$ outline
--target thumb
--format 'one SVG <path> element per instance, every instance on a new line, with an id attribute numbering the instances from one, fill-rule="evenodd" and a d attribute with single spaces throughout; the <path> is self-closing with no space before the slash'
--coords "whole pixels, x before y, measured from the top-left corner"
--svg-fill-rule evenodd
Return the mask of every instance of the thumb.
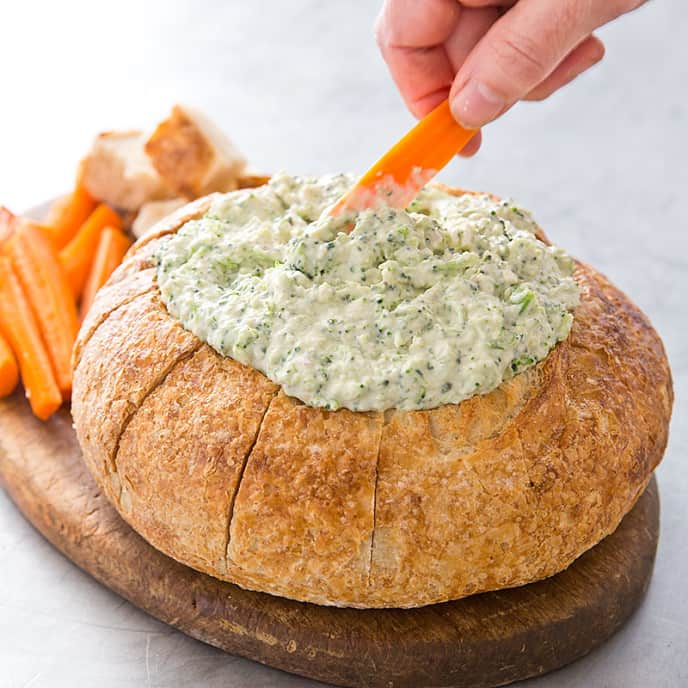
<path id="1" fill-rule="evenodd" d="M 467 128 L 477 129 L 497 117 L 541 83 L 574 48 L 599 24 L 590 8 L 597 4 L 584 0 L 520 0 L 495 23 L 475 47 L 457 74 L 450 95 L 451 108 L 456 119 Z"/>

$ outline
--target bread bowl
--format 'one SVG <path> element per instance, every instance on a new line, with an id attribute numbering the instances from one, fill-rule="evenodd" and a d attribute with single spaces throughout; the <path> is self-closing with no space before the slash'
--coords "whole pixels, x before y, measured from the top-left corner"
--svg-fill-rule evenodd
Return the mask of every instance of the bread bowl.
<path id="1" fill-rule="evenodd" d="M 593 268 L 577 262 L 574 276 L 581 293 L 569 334 L 541 360 L 486 393 L 423 410 L 331 410 L 301 402 L 254 368 L 222 355 L 181 325 L 164 304 L 158 282 L 159 253 L 187 222 L 202 217 L 224 197 L 214 194 L 182 207 L 142 237 L 100 293 L 83 324 L 74 353 L 73 419 L 85 460 L 99 485 L 126 521 L 158 549 L 193 568 L 250 589 L 319 604 L 358 607 L 415 607 L 534 581 L 557 573 L 616 528 L 644 489 L 664 451 L 673 396 L 669 369 L 660 339 L 638 307 Z"/>

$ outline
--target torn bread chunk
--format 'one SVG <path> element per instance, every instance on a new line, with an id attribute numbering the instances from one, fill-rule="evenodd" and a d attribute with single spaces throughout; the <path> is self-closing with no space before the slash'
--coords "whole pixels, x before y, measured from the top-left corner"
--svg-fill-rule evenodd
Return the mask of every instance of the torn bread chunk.
<path id="1" fill-rule="evenodd" d="M 166 200 L 152 201 L 145 203 L 140 209 L 132 225 L 132 232 L 137 239 L 144 234 L 160 220 L 187 203 L 187 199 L 178 197 Z"/>
<path id="2" fill-rule="evenodd" d="M 94 142 L 90 151 L 82 162 L 80 173 L 82 183 L 91 195 L 119 209 L 136 212 L 145 202 L 170 198 L 175 195 L 169 186 L 156 171 L 144 150 L 146 134 L 137 130 L 121 132 L 106 132 L 99 135 Z"/>
<path id="3" fill-rule="evenodd" d="M 221 130 L 199 111 L 188 107 L 176 105 L 167 119 L 160 123 L 146 144 L 145 149 L 157 171 L 177 193 L 188 198 L 195 198 L 216 191 L 230 191 L 238 188 L 238 180 L 246 168 L 246 160 Z"/>

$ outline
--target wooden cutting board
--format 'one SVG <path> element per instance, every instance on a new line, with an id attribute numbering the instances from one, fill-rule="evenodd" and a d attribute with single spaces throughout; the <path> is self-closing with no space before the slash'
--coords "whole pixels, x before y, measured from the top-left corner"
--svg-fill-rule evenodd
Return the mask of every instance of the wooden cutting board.
<path id="1" fill-rule="evenodd" d="M 658 539 L 659 503 L 655 479 L 615 533 L 576 561 L 568 570 L 548 580 L 526 586 L 412 610 L 358 610 L 321 607 L 248 591 L 189 569 L 155 550 L 122 521 L 97 488 L 83 464 L 68 410 L 62 410 L 46 424 L 35 419 L 19 393 L 0 402 L 0 476 L 7 491 L 30 522 L 72 561 L 114 591 L 153 616 L 206 643 L 283 670 L 343 686 L 396 687 L 492 687 L 551 671 L 585 655 L 615 632 L 638 606 L 649 584 Z"/>

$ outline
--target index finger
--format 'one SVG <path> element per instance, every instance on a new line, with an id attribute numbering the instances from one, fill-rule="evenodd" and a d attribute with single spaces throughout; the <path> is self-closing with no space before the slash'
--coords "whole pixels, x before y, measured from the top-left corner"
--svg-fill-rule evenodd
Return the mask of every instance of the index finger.
<path id="1" fill-rule="evenodd" d="M 460 13 L 460 3 L 456 0 L 385 0 L 376 23 L 376 36 L 382 43 L 396 47 L 417 48 L 425 48 L 442 44 L 456 27 Z"/>
<path id="2" fill-rule="evenodd" d="M 448 96 L 455 73 L 443 45 L 458 25 L 461 9 L 457 0 L 386 0 L 376 22 L 376 39 L 394 80 L 411 112 L 418 117 L 422 117 Z"/>

